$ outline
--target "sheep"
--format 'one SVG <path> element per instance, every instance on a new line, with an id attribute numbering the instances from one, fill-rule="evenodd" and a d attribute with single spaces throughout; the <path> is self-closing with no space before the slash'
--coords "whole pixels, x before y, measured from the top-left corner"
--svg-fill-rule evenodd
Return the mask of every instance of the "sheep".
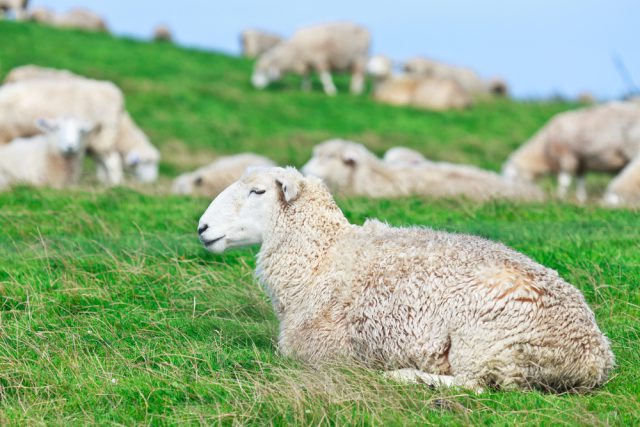
<path id="1" fill-rule="evenodd" d="M 29 20 L 40 24 L 51 25 L 55 25 L 56 16 L 54 11 L 48 8 L 44 7 L 37 7 L 29 10 Z"/>
<path id="2" fill-rule="evenodd" d="M 350 71 L 352 75 L 351 82 L 351 92 L 358 94 L 364 90 L 364 77 L 371 36 L 365 28 L 350 23 L 340 22 L 307 27 L 298 31 L 289 39 L 280 43 L 260 56 L 255 65 L 251 81 L 255 88 L 264 89 L 270 82 L 280 79 L 284 73 L 293 73 L 303 76 L 303 89 L 310 89 L 309 72 L 314 71 L 319 74 L 325 93 L 329 95 L 335 95 L 337 91 L 331 75 L 331 71 Z"/>
<path id="3" fill-rule="evenodd" d="M 618 206 L 623 205 L 636 207 L 640 206 L 640 153 L 636 158 L 625 167 L 609 184 L 605 192 L 603 199 L 604 204 L 610 206 Z"/>
<path id="4" fill-rule="evenodd" d="M 124 111 L 124 98 L 122 93 L 113 83 L 86 79 L 38 79 L 3 85 L 0 89 L 0 144 L 8 143 L 15 138 L 33 136 L 41 131 L 34 125 L 37 118 L 64 115 L 76 117 L 81 120 L 95 123 L 97 128 L 88 141 L 88 150 L 97 162 L 99 174 L 109 184 L 120 184 L 123 177 L 122 160 L 116 148 L 116 142 Z"/>
<path id="5" fill-rule="evenodd" d="M 240 38 L 242 53 L 246 58 L 255 58 L 261 55 L 280 43 L 283 39 L 278 35 L 268 32 L 256 29 L 246 29 L 241 33 Z"/>
<path id="6" fill-rule="evenodd" d="M 13 68 L 7 75 L 4 80 L 5 84 L 31 80 L 52 79 L 72 79 L 76 78 L 81 79 L 84 77 L 67 70 L 63 70 L 33 65 L 29 64 Z"/>
<path id="7" fill-rule="evenodd" d="M 41 119 L 37 121 L 37 126 L 45 133 L 27 138 L 16 138 L 7 145 L 0 146 L 0 189 L 4 189 L 12 184 L 28 184 L 36 186 L 47 186 L 59 188 L 76 183 L 80 174 L 88 137 L 95 127 L 92 123 L 84 122 L 73 118 L 64 117 L 55 119 Z"/>
<path id="8" fill-rule="evenodd" d="M 194 171 L 180 175 L 174 181 L 172 189 L 175 194 L 183 194 L 202 195 L 210 197 L 214 197 L 235 181 L 240 178 L 246 169 L 250 167 L 261 167 L 276 166 L 270 159 L 251 153 L 243 153 L 235 155 L 222 157 L 213 162 Z"/>
<path id="9" fill-rule="evenodd" d="M 6 12 L 12 12 L 18 21 L 28 18 L 27 11 L 29 0 L 0 0 L 0 19 Z"/>
<path id="10" fill-rule="evenodd" d="M 165 25 L 159 25 L 154 28 L 153 33 L 153 40 L 157 42 L 163 42 L 172 43 L 173 39 L 172 33 L 169 27 Z"/>
<path id="11" fill-rule="evenodd" d="M 587 194 L 584 178 L 588 171 L 616 173 L 626 166 L 640 151 L 640 108 L 632 103 L 612 102 L 605 104 L 562 113 L 555 116 L 530 139 L 511 155 L 503 167 L 503 175 L 508 178 L 531 181 L 548 174 L 558 174 L 558 198 L 565 199 L 574 176 L 578 178 L 576 194 L 578 201 L 583 202 L 587 200 Z"/>
<path id="12" fill-rule="evenodd" d="M 388 150 L 387 150 L 383 157 L 383 162 L 388 165 L 400 165 L 413 166 L 433 163 L 417 151 L 406 147 L 394 147 Z"/>
<path id="13" fill-rule="evenodd" d="M 324 180 L 333 192 L 346 196 L 391 197 L 404 197 L 414 195 L 434 197 L 465 197 L 472 200 L 483 201 L 499 198 L 535 201 L 542 200 L 544 196 L 541 190 L 533 184 L 507 180 L 493 172 L 483 170 L 477 167 L 440 162 L 427 162 L 418 165 L 386 164 L 360 144 L 348 141 L 336 139 L 323 142 L 314 148 L 313 157 L 301 168 L 304 174 L 318 177 Z"/>
<path id="14" fill-rule="evenodd" d="M 122 159 L 125 169 L 131 172 L 137 180 L 143 183 L 149 183 L 157 180 L 160 158 L 160 154 L 157 148 L 153 146 L 146 135 L 135 123 L 131 117 L 127 112 L 123 112 L 118 132 L 115 146 Z"/>
<path id="15" fill-rule="evenodd" d="M 75 8 L 62 15 L 56 17 L 55 21 L 55 25 L 62 28 L 70 28 L 88 31 L 109 32 L 107 24 L 103 18 L 97 14 L 89 10 L 81 8 Z"/>
<path id="16" fill-rule="evenodd" d="M 479 76 L 476 72 L 469 68 L 454 66 L 430 59 L 417 57 L 407 60 L 404 66 L 405 72 L 415 75 L 445 79 L 452 79 L 462 86 L 465 91 L 475 96 L 485 96 L 490 94 L 499 95 L 506 95 L 508 91 L 507 83 L 500 79 L 494 79 L 486 81 Z"/>
<path id="17" fill-rule="evenodd" d="M 393 74 L 393 62 L 385 56 L 379 55 L 371 58 L 367 65 L 367 72 L 374 77 L 374 83 L 373 96 L 376 101 L 392 105 L 403 106 L 408 105 L 429 110 L 442 111 L 453 109 L 462 109 L 470 107 L 473 101 L 470 95 L 464 90 L 460 84 L 451 79 L 436 77 L 425 77 L 416 75 L 398 74 Z"/>
<path id="18" fill-rule="evenodd" d="M 272 302 L 279 324 L 278 348 L 282 354 L 316 367 L 351 363 L 386 372 L 386 376 L 404 381 L 423 382 L 433 386 L 457 386 L 480 392 L 486 388 L 586 392 L 605 383 L 616 363 L 607 338 L 599 329 L 594 316 L 580 291 L 564 280 L 555 271 L 502 244 L 477 237 L 420 228 L 394 228 L 373 219 L 360 226 L 350 224 L 320 179 L 304 177 L 293 168 L 270 168 L 250 171 L 215 198 L 198 221 L 198 235 L 206 250 L 218 254 L 232 248 L 260 244 L 255 273 Z"/>

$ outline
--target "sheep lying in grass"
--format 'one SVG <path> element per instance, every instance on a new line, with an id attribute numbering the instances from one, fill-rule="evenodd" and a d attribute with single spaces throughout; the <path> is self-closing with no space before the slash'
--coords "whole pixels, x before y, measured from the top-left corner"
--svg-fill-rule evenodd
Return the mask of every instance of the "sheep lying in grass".
<path id="1" fill-rule="evenodd" d="M 124 110 L 124 99 L 121 91 L 113 83 L 84 79 L 41 79 L 8 84 L 0 87 L 0 144 L 7 143 L 15 138 L 32 136 L 41 132 L 34 123 L 38 118 L 64 115 L 77 118 L 84 121 L 95 123 L 96 131 L 92 134 L 88 144 L 89 151 L 96 160 L 101 175 L 109 184 L 120 184 L 123 178 L 122 162 L 115 145 Z"/>
<path id="2" fill-rule="evenodd" d="M 403 165 L 408 166 L 415 166 L 433 162 L 427 159 L 418 151 L 405 147 L 393 147 L 385 152 L 383 158 L 383 162 L 388 165 L 399 166 Z"/>
<path id="3" fill-rule="evenodd" d="M 352 75 L 351 88 L 351 93 L 361 93 L 364 88 L 364 77 L 370 42 L 370 34 L 365 28 L 349 23 L 333 23 L 308 27 L 298 31 L 288 40 L 282 42 L 263 54 L 256 63 L 251 81 L 255 87 L 260 89 L 264 88 L 271 82 L 280 79 L 285 73 L 293 73 L 303 76 L 303 89 L 310 89 L 309 73 L 314 71 L 319 74 L 325 93 L 333 96 L 337 91 L 331 75 L 331 71 L 350 71 Z"/>
<path id="4" fill-rule="evenodd" d="M 586 201 L 587 195 L 584 178 L 587 172 L 594 171 L 616 173 L 626 166 L 640 151 L 640 107 L 631 103 L 612 102 L 607 104 L 561 113 L 554 117 L 528 141 L 511 155 L 503 168 L 503 173 L 506 177 L 522 179 L 530 181 L 547 174 L 558 174 L 558 197 L 565 198 L 574 176 L 578 176 L 577 194 L 578 201 Z"/>
<path id="5" fill-rule="evenodd" d="M 482 201 L 499 198 L 525 200 L 543 200 L 543 192 L 533 184 L 507 180 L 495 173 L 471 166 L 447 163 L 427 162 L 420 165 L 388 164 L 382 161 L 360 144 L 342 140 L 329 140 L 315 147 L 313 157 L 301 170 L 307 175 L 313 175 L 323 179 L 332 191 L 344 195 L 379 197 L 398 197 L 416 195 L 435 197 L 466 197 L 470 199 Z"/>
<path id="6" fill-rule="evenodd" d="M 198 223 L 199 238 L 208 250 L 218 254 L 230 248 L 261 244 L 255 272 L 271 299 L 280 324 L 279 351 L 315 366 L 351 362 L 387 371 L 389 376 L 397 379 L 480 390 L 488 386 L 509 389 L 538 388 L 551 391 L 586 391 L 605 383 L 614 364 L 614 356 L 581 292 L 561 278 L 558 273 L 505 246 L 477 237 L 441 232 L 425 228 L 394 228 L 377 221 L 368 221 L 361 227 L 349 223 L 319 179 L 305 178 L 294 169 L 271 168 L 251 171 L 224 191 L 213 201 Z"/>
<path id="7" fill-rule="evenodd" d="M 126 169 L 133 174 L 136 179 L 144 183 L 155 181 L 158 175 L 158 169 L 160 158 L 160 153 L 150 142 L 145 134 L 133 121 L 127 112 L 123 110 L 115 141 L 115 145 L 111 148 L 119 153 Z M 5 79 L 5 83 L 11 83 L 44 80 L 62 80 L 71 81 L 75 80 L 88 81 L 96 81 L 69 71 L 31 65 L 26 65 L 12 69 Z M 112 182 L 110 175 L 122 176 L 122 171 L 109 171 L 102 167 L 98 169 L 98 178 L 104 182 Z M 93 145 L 91 141 L 88 148 L 93 149 Z"/>
<path id="8" fill-rule="evenodd" d="M 256 58 L 269 50 L 275 46 L 283 40 L 282 37 L 272 33 L 256 29 L 246 29 L 241 33 L 240 40 L 243 56 L 250 58 Z"/>
<path id="9" fill-rule="evenodd" d="M 59 16 L 55 16 L 54 25 L 63 28 L 69 28 L 87 31 L 93 31 L 108 32 L 108 26 L 104 19 L 96 13 L 86 9 L 80 8 L 75 8 Z"/>
<path id="10" fill-rule="evenodd" d="M 194 171 L 180 175 L 174 181 L 172 189 L 175 194 L 188 194 L 214 197 L 235 181 L 240 178 L 247 168 L 252 167 L 267 167 L 276 165 L 270 159 L 253 153 L 244 153 L 236 155 L 222 157 L 213 162 Z"/>
<path id="11" fill-rule="evenodd" d="M 29 0 L 0 0 L 0 19 L 6 12 L 12 12 L 14 15 L 16 20 L 23 20 L 28 17 L 27 10 Z"/>
<path id="12" fill-rule="evenodd" d="M 640 153 L 636 158 L 625 167 L 620 174 L 611 181 L 606 190 L 603 200 L 605 205 L 614 206 L 632 206 L 636 207 L 640 206 Z"/>
<path id="13" fill-rule="evenodd" d="M 14 184 L 28 184 L 36 186 L 47 186 L 59 188 L 76 183 L 80 174 L 88 136 L 94 128 L 93 124 L 69 118 L 61 118 L 49 120 L 40 119 L 36 125 L 45 133 L 28 138 L 19 138 L 6 145 L 0 146 L 0 190 Z"/>

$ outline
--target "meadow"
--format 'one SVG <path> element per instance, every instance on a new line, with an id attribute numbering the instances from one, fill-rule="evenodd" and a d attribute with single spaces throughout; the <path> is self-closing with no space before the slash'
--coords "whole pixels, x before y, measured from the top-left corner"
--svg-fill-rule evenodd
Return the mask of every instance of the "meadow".
<path id="1" fill-rule="evenodd" d="M 477 396 L 461 390 L 436 390 L 386 381 L 375 371 L 342 368 L 320 371 L 280 356 L 276 348 L 277 325 L 270 303 L 253 278 L 255 248 L 214 255 L 203 250 L 196 235 L 197 220 L 211 200 L 168 195 L 167 187 L 172 177 L 223 154 L 254 150 L 284 164 L 300 166 L 309 158 L 313 145 L 327 138 L 341 137 L 362 141 L 379 155 L 394 144 L 417 148 L 430 158 L 469 163 L 498 171 L 508 154 L 554 114 L 578 106 L 568 102 L 499 100 L 480 104 L 468 111 L 437 113 L 374 104 L 369 97 L 346 95 L 347 80 L 337 79 L 341 94 L 331 99 L 318 90 L 302 94 L 294 77 L 261 92 L 250 88 L 251 62 L 228 55 L 72 31 L 61 31 L 28 24 L 0 22 L 0 78 L 15 66 L 29 63 L 62 68 L 117 83 L 126 93 L 128 110 L 163 153 L 160 182 L 154 186 L 110 189 L 97 186 L 89 173 L 80 187 L 59 192 L 21 187 L 0 196 L 0 424 L 178 424 L 427 425 L 431 424 L 466 425 L 632 425 L 640 423 L 640 237 L 637 212 L 553 202 L 543 204 L 483 203 L 413 198 L 394 200 L 340 199 L 339 204 L 354 224 L 374 216 L 397 226 L 417 224 L 450 231 L 476 234 L 505 243 L 558 272 L 584 293 L 600 325 L 611 340 L 618 366 L 606 386 L 586 395 L 489 391 Z M 594 191 L 602 190 L 601 178 L 591 182 Z"/>

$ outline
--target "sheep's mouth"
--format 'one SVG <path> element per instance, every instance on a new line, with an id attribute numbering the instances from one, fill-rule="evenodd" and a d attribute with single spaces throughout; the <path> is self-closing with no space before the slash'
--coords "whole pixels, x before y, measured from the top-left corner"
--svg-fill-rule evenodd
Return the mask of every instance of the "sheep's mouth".
<path id="1" fill-rule="evenodd" d="M 214 244 L 224 238 L 227 235 L 223 235 L 219 237 L 211 240 L 206 240 L 202 239 L 202 242 L 205 247 L 208 247 Z"/>

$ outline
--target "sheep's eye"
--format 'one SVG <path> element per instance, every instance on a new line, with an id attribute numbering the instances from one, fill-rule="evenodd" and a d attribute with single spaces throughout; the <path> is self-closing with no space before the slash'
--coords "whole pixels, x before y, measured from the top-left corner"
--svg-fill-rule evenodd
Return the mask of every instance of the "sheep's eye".
<path id="1" fill-rule="evenodd" d="M 198 186 L 202 185 L 203 183 L 203 178 L 201 177 L 197 177 L 194 182 L 195 185 Z"/>
<path id="2" fill-rule="evenodd" d="M 249 195 L 254 194 L 259 195 L 264 194 L 266 190 L 251 189 Z"/>

